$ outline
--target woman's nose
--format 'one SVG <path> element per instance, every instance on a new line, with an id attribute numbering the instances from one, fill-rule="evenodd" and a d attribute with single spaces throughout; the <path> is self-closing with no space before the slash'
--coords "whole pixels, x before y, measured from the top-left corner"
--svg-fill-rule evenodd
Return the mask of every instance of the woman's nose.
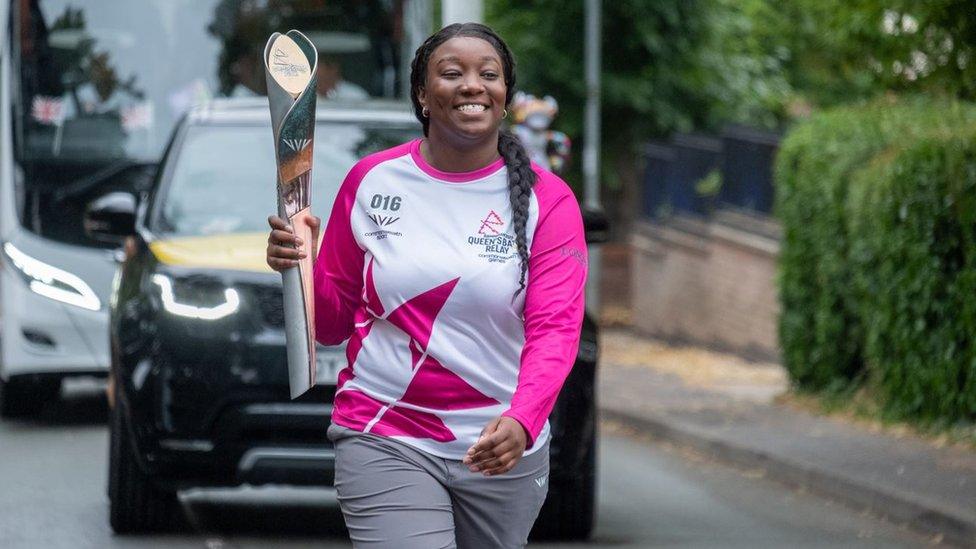
<path id="1" fill-rule="evenodd" d="M 483 91 L 484 87 L 477 75 L 468 75 L 462 79 L 460 91 L 463 93 L 477 93 Z"/>

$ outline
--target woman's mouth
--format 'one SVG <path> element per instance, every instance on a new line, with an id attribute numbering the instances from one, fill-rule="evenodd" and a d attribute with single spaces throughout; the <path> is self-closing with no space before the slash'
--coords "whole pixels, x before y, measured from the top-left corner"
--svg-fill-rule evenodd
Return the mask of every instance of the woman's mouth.
<path id="1" fill-rule="evenodd" d="M 454 108 L 463 113 L 470 114 L 482 113 L 487 110 L 487 106 L 482 104 L 462 104 Z"/>

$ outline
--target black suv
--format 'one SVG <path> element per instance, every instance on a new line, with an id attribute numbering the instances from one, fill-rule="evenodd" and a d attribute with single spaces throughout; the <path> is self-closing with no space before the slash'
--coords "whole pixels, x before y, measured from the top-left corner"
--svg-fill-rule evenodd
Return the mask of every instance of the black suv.
<path id="1" fill-rule="evenodd" d="M 318 348 L 319 383 L 296 400 L 289 399 L 280 276 L 265 265 L 266 219 L 274 204 L 274 159 L 266 100 L 223 100 L 192 110 L 176 128 L 153 185 L 135 213 L 113 204 L 91 216 L 103 220 L 99 231 L 131 234 L 119 256 L 122 262 L 111 292 L 110 452 L 109 489 L 111 526 L 117 533 L 170 529 L 181 521 L 175 491 L 188 487 L 274 484 L 329 485 L 333 482 L 334 452 L 326 437 L 337 373 L 345 362 L 343 346 Z M 565 538 L 586 538 L 593 526 L 595 489 L 595 418 L 594 381 L 597 358 L 597 327 L 589 316 L 585 317 L 578 359 L 552 414 L 551 478 L 549 499 L 536 526 L 536 533 Z M 421 128 L 404 104 L 366 104 L 353 107 L 327 103 L 318 108 L 313 172 L 316 212 L 327 213 L 346 172 L 361 156 L 416 138 Z M 602 240 L 607 228 L 602 214 L 586 214 L 588 240 Z"/>

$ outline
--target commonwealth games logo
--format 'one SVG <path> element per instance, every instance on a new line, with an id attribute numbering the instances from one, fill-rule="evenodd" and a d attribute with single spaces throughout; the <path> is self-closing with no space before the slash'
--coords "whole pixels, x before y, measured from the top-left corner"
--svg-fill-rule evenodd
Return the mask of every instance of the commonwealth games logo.
<path id="1" fill-rule="evenodd" d="M 291 150 L 295 152 L 299 152 L 303 150 L 311 143 L 311 139 L 283 139 L 283 141 Z"/>

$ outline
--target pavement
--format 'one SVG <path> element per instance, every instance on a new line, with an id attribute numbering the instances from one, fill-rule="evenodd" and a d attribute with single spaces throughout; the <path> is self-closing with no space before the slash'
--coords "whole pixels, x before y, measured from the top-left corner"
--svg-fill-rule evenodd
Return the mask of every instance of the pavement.
<path id="1" fill-rule="evenodd" d="M 841 418 L 818 415 L 775 398 L 787 391 L 788 383 L 781 367 L 775 364 L 757 364 L 700 349 L 674 347 L 619 329 L 603 331 L 598 388 L 602 418 L 620 423 L 788 485 L 837 500 L 854 509 L 875 514 L 928 535 L 934 544 L 976 548 L 976 450 L 962 445 L 942 445 L 920 437 Z"/>

